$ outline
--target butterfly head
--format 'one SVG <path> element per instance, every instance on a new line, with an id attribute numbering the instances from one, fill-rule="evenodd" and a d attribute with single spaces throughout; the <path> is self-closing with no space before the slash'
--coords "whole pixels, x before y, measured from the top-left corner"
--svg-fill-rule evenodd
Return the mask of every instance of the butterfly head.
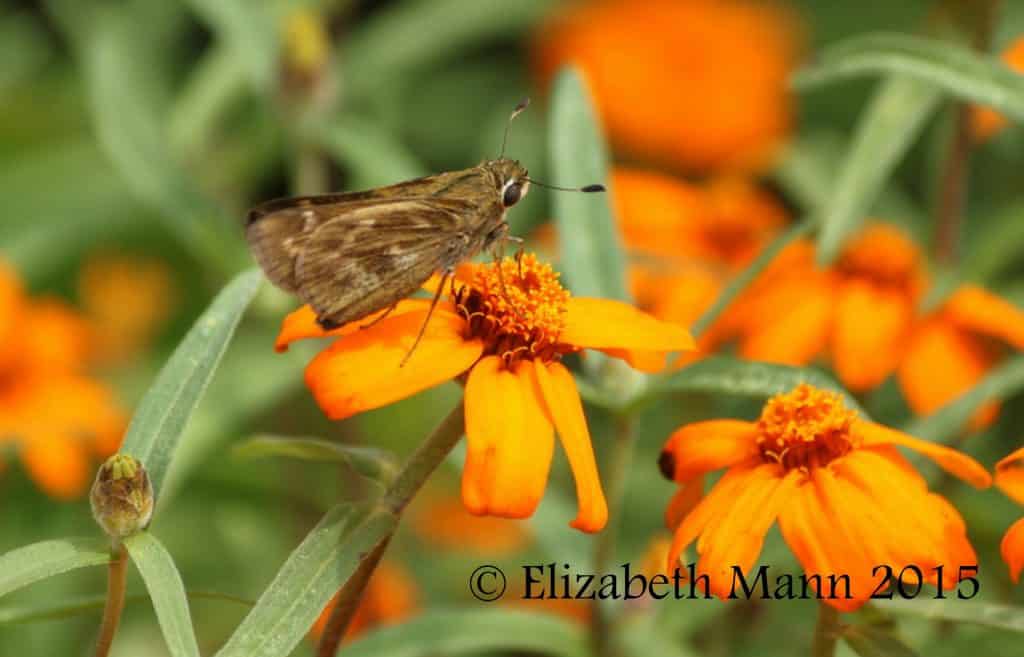
<path id="1" fill-rule="evenodd" d="M 512 207 L 527 194 L 530 184 L 527 169 L 516 160 L 502 158 L 488 162 L 484 165 L 492 172 L 492 181 L 501 199 L 502 205 L 506 208 Z"/>

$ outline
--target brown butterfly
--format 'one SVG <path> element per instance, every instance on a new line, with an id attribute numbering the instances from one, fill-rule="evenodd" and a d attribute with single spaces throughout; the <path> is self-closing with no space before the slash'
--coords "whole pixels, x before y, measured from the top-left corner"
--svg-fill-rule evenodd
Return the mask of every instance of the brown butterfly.
<path id="1" fill-rule="evenodd" d="M 430 310 L 458 264 L 489 248 L 496 259 L 509 234 L 506 212 L 527 194 L 531 182 L 556 189 L 566 189 L 533 182 L 520 162 L 503 157 L 508 134 L 507 125 L 500 157 L 467 169 L 437 174 L 365 191 L 277 199 L 262 204 L 249 211 L 245 234 L 253 254 L 271 282 L 296 296 L 312 307 L 322 328 L 329 330 L 383 309 L 392 309 L 401 300 L 413 294 L 437 271 L 443 275 Z M 526 99 L 514 109 L 508 124 L 529 104 Z M 605 191 L 601 185 L 591 185 L 574 191 Z"/>

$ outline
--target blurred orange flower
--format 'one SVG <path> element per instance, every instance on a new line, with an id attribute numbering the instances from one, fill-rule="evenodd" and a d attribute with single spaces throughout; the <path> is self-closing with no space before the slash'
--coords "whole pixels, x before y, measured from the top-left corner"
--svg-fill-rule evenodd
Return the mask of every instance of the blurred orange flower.
<path id="1" fill-rule="evenodd" d="M 619 301 L 571 297 L 549 265 L 539 263 L 533 254 L 526 254 L 518 261 L 507 257 L 500 265 L 464 265 L 456 275 L 461 287 L 438 305 L 416 349 L 404 366 L 400 366 L 430 311 L 427 299 L 407 299 L 386 318 L 360 331 L 363 320 L 325 333 L 308 307 L 287 317 L 278 340 L 278 350 L 299 338 L 346 335 L 318 355 L 306 369 L 306 382 L 320 406 L 334 420 L 391 403 L 459 376 L 465 380 L 465 420 L 468 448 L 462 483 L 462 500 L 471 513 L 514 518 L 530 517 L 543 495 L 552 458 L 555 429 L 560 437 L 576 481 L 579 512 L 571 526 L 590 533 L 601 530 L 608 516 L 582 405 L 573 376 L 559 361 L 562 356 L 591 347 L 649 371 L 662 368 L 668 352 L 693 348 L 692 337 L 679 326 L 661 322 Z"/>
<path id="2" fill-rule="evenodd" d="M 846 386 L 859 392 L 879 384 L 894 371 L 906 346 L 913 324 L 916 306 L 926 284 L 923 260 L 918 248 L 902 231 L 889 224 L 871 223 L 848 243 L 835 265 L 825 270 L 815 267 L 813 243 L 806 240 L 797 241 L 784 250 L 735 305 L 732 315 L 740 342 L 739 353 L 746 358 L 792 365 L 805 365 L 822 353 L 831 352 L 833 368 Z"/>
<path id="3" fill-rule="evenodd" d="M 898 381 L 910 407 L 918 414 L 930 414 L 975 386 L 980 379 L 1001 360 L 1004 350 L 999 343 L 1004 343 L 1018 349 L 1024 349 L 1024 312 L 1007 301 L 978 286 L 966 285 L 957 289 L 937 312 L 924 319 L 914 331 L 898 369 Z M 995 420 L 1000 406 L 998 401 L 993 401 L 979 408 L 972 419 L 971 428 L 984 428 Z"/>
<path id="4" fill-rule="evenodd" d="M 973 108 L 971 116 L 971 131 L 976 141 L 982 142 L 990 139 L 1003 130 L 1009 123 L 1006 117 L 990 108 L 978 106 Z M 1018 37 L 1004 51 L 1001 56 L 1004 63 L 1012 70 L 1018 73 L 1024 73 L 1024 37 Z"/>
<path id="5" fill-rule="evenodd" d="M 158 260 L 111 254 L 97 254 L 88 260 L 79 275 L 78 290 L 82 308 L 93 324 L 95 358 L 101 362 L 122 363 L 136 355 L 151 342 L 160 326 L 168 319 L 177 303 L 178 299 L 169 268 Z"/>
<path id="6" fill-rule="evenodd" d="M 53 497 L 64 499 L 76 498 L 85 491 L 90 475 L 90 456 L 105 457 L 117 450 L 126 421 L 110 390 L 83 374 L 92 350 L 90 326 L 68 306 L 56 299 L 33 299 L 26 297 L 13 269 L 0 262 L 0 441 L 8 441 L 17 446 L 24 467 L 40 488 Z"/>
<path id="7" fill-rule="evenodd" d="M 876 565 L 890 565 L 897 574 L 905 566 L 916 565 L 936 584 L 935 566 L 944 565 L 943 586 L 956 586 L 958 566 L 977 564 L 961 515 L 941 496 L 929 492 L 925 480 L 893 446 L 910 447 L 976 487 L 988 487 L 992 481 L 987 471 L 973 459 L 947 447 L 930 443 L 857 417 L 837 395 L 804 384 L 767 401 L 757 422 L 723 419 L 698 422 L 681 427 L 668 440 L 659 463 L 664 473 L 683 486 L 677 495 L 692 495 L 686 485 L 711 470 L 728 469 L 706 496 L 686 511 L 676 529 L 667 567 L 675 568 L 683 551 L 697 539 L 697 572 L 708 577 L 710 593 L 726 599 L 733 585 L 733 566 L 748 574 L 760 553 L 765 534 L 777 518 L 783 537 L 798 558 L 816 591 L 814 574 L 827 583 L 829 575 L 849 575 L 849 599 L 826 597 L 825 602 L 843 611 L 853 611 L 869 599 L 879 579 L 871 572 Z"/>
<path id="8" fill-rule="evenodd" d="M 457 497 L 436 495 L 427 498 L 421 505 L 417 504 L 416 511 L 413 515 L 413 524 L 418 535 L 424 540 L 448 550 L 468 551 L 496 557 L 512 553 L 528 545 L 530 537 L 526 529 L 519 524 L 488 516 L 472 516 Z"/>
<path id="9" fill-rule="evenodd" d="M 583 68 L 613 144 L 630 154 L 691 169 L 745 169 L 766 167 L 779 143 L 788 135 L 792 121 L 792 103 L 785 84 L 801 50 L 801 31 L 793 15 L 776 3 L 741 0 L 602 0 L 575 4 L 551 19 L 536 36 L 533 49 L 534 66 L 542 80 L 548 81 L 560 67 L 571 64 Z"/>
<path id="10" fill-rule="evenodd" d="M 995 483 L 1005 494 L 1020 504 L 1024 504 L 1024 446 L 1009 455 L 997 463 L 996 468 Z M 1002 540 L 1000 548 L 1003 559 L 1008 566 L 1012 580 L 1017 583 L 1024 565 L 1024 517 L 1014 523 L 1007 531 Z"/>
<path id="11" fill-rule="evenodd" d="M 384 559 L 375 570 L 370 579 L 343 639 L 348 641 L 369 630 L 406 619 L 415 614 L 418 608 L 418 589 L 412 576 L 398 564 Z M 337 600 L 337 593 L 324 609 L 310 630 L 311 638 L 318 640 L 325 628 Z"/>

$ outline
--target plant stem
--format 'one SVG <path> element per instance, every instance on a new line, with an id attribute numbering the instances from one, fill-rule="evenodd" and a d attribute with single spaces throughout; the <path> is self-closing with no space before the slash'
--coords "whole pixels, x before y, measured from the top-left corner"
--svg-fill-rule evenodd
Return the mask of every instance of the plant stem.
<path id="1" fill-rule="evenodd" d="M 451 451 L 464 434 L 464 405 L 461 401 L 440 423 L 410 457 L 382 498 L 382 503 L 399 516 L 430 476 Z M 331 657 L 335 654 L 374 572 L 391 539 L 390 534 L 363 558 L 359 566 L 340 589 L 319 644 L 318 657 Z"/>
<path id="2" fill-rule="evenodd" d="M 95 652 L 96 657 L 107 657 L 119 624 L 124 606 L 126 587 L 127 561 L 127 552 L 122 542 L 118 541 L 112 548 L 108 571 L 108 579 L 107 596 Z"/>
<path id="3" fill-rule="evenodd" d="M 819 613 L 813 637 L 811 653 L 812 657 L 833 657 L 839 636 L 840 627 L 838 610 L 822 602 L 819 606 Z"/>
<path id="4" fill-rule="evenodd" d="M 605 528 L 596 538 L 594 556 L 594 571 L 599 576 L 608 571 L 615 556 L 615 551 L 626 488 L 626 484 L 632 461 L 635 444 L 635 435 L 632 417 L 624 415 L 617 418 L 615 439 L 605 467 L 609 505 L 609 521 Z M 611 618 L 606 605 L 598 597 L 592 604 L 591 640 L 595 654 L 599 657 L 610 657 L 616 654 Z"/>

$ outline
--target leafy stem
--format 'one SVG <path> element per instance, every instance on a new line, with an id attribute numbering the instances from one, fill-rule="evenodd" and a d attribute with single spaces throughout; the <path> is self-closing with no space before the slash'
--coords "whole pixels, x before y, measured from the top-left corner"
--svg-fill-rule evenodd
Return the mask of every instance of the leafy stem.
<path id="1" fill-rule="evenodd" d="M 819 613 L 813 636 L 811 653 L 812 657 L 833 657 L 840 632 L 839 616 L 836 609 L 822 602 L 819 607 Z"/>
<path id="2" fill-rule="evenodd" d="M 104 657 L 108 655 L 121 618 L 125 600 L 127 568 L 127 552 L 122 542 L 117 541 L 111 551 L 111 558 L 108 568 L 108 577 L 107 596 L 95 652 L 96 657 Z"/>

